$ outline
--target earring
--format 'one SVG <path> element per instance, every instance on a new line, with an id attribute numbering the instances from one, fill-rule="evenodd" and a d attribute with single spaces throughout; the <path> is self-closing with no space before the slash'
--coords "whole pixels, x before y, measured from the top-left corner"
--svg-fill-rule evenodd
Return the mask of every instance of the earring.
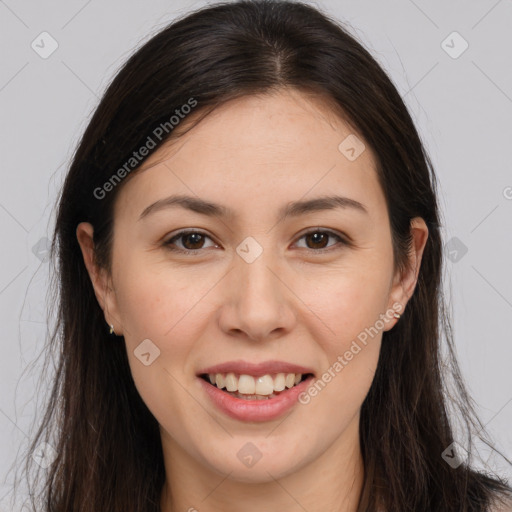
<path id="1" fill-rule="evenodd" d="M 110 332 L 111 336 L 112 334 L 116 335 L 115 334 L 114 328 L 112 324 L 110 324 Z"/>
<path id="2" fill-rule="evenodd" d="M 398 312 L 395 312 L 394 315 L 395 318 L 399 319 L 401 316 Z"/>

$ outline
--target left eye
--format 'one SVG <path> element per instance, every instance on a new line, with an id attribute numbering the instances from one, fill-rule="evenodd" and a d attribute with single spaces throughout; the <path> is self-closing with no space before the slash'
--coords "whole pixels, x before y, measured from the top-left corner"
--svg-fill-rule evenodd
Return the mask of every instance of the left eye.
<path id="1" fill-rule="evenodd" d="M 327 246 L 323 245 L 325 244 L 329 238 L 333 238 L 337 239 L 340 244 L 346 244 L 345 240 L 339 235 L 331 231 L 325 230 L 321 230 L 317 229 L 308 232 L 302 235 L 299 240 L 303 238 L 311 240 L 315 246 L 312 250 L 316 249 L 315 252 L 322 252 L 326 250 L 330 250 L 333 245 Z M 319 244 L 321 247 L 316 246 Z"/>
<path id="2" fill-rule="evenodd" d="M 204 239 L 212 239 L 204 233 L 197 231 L 183 231 L 164 242 L 164 245 L 173 251 L 191 254 L 203 248 Z M 316 229 L 303 234 L 298 240 L 305 239 L 314 245 L 313 247 L 305 247 L 315 252 L 322 252 L 329 249 L 334 245 L 325 246 L 329 238 L 336 238 L 342 244 L 346 245 L 347 243 L 341 236 L 331 231 Z M 175 247 L 178 240 L 183 240 L 182 247 Z"/>

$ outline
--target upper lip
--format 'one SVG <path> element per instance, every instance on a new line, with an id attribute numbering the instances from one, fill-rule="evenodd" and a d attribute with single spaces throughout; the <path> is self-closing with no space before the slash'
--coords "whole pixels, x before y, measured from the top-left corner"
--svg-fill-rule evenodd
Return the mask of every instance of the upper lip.
<path id="1" fill-rule="evenodd" d="M 286 373 L 304 374 L 313 373 L 312 369 L 299 365 L 287 362 L 272 360 L 266 361 L 259 363 L 253 363 L 241 360 L 231 361 L 218 364 L 199 370 L 198 375 L 206 374 L 227 373 L 231 372 L 240 375 L 244 374 L 257 377 L 269 374 Z"/>

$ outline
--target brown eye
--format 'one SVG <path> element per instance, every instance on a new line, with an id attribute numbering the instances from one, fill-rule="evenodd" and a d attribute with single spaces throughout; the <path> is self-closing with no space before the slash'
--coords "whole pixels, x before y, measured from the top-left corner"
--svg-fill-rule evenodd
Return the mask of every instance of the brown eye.
<path id="1" fill-rule="evenodd" d="M 183 244 L 186 249 L 201 249 L 204 242 L 204 235 L 197 233 L 188 233 L 190 234 L 181 235 L 181 239 L 183 240 Z"/>
<path id="2" fill-rule="evenodd" d="M 163 244 L 172 251 L 188 254 L 200 253 L 200 250 L 206 248 L 204 244 L 206 239 L 212 240 L 209 236 L 198 231 L 189 230 L 180 232 Z M 329 244 L 329 239 L 335 239 L 344 246 L 349 244 L 340 235 L 328 230 L 321 230 L 317 229 L 303 234 L 300 240 L 306 239 L 306 249 L 316 252 L 330 251 L 331 249 L 335 249 L 337 244 Z M 214 242 L 213 246 L 217 246 Z"/>
<path id="3" fill-rule="evenodd" d="M 199 231 L 182 231 L 165 242 L 164 245 L 173 251 L 187 253 L 199 252 L 199 250 L 205 248 L 204 245 L 206 239 L 212 239 Z M 181 247 L 176 242 L 181 240 Z M 178 247 L 174 246 L 178 245 Z"/>
<path id="4" fill-rule="evenodd" d="M 329 236 L 324 233 L 320 232 L 314 232 L 306 235 L 306 240 L 311 242 L 313 246 L 309 248 L 320 249 L 325 248 L 327 243 L 328 243 Z"/>
<path id="5" fill-rule="evenodd" d="M 331 231 L 317 229 L 317 230 L 307 232 L 300 238 L 305 239 L 306 243 L 306 248 L 316 252 L 321 252 L 325 250 L 329 250 L 337 245 L 335 244 L 328 245 L 329 238 L 334 238 L 338 240 L 342 245 L 347 245 L 347 242 L 339 235 Z"/>

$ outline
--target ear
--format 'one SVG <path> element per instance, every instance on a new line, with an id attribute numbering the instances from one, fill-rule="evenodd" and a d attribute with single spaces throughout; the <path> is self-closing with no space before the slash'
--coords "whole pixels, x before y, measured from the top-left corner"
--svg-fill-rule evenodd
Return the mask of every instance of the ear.
<path id="1" fill-rule="evenodd" d="M 406 305 L 413 293 L 416 286 L 423 254 L 428 237 L 428 228 L 423 218 L 416 217 L 411 220 L 410 226 L 412 238 L 412 246 L 408 256 L 409 262 L 408 267 L 401 273 L 397 272 L 394 277 L 389 297 L 388 308 L 397 311 L 402 314 L 406 307 Z M 398 319 L 392 319 L 396 321 L 392 323 L 384 330 L 391 329 Z M 396 305 L 400 303 L 401 310 Z"/>
<path id="2" fill-rule="evenodd" d="M 94 228 L 90 223 L 82 222 L 77 227 L 76 234 L 81 250 L 85 265 L 92 283 L 97 301 L 104 312 L 106 323 L 114 326 L 114 330 L 117 335 L 122 335 L 122 327 L 118 310 L 117 302 L 110 273 L 105 269 L 96 265 L 94 242 L 93 238 Z"/>

